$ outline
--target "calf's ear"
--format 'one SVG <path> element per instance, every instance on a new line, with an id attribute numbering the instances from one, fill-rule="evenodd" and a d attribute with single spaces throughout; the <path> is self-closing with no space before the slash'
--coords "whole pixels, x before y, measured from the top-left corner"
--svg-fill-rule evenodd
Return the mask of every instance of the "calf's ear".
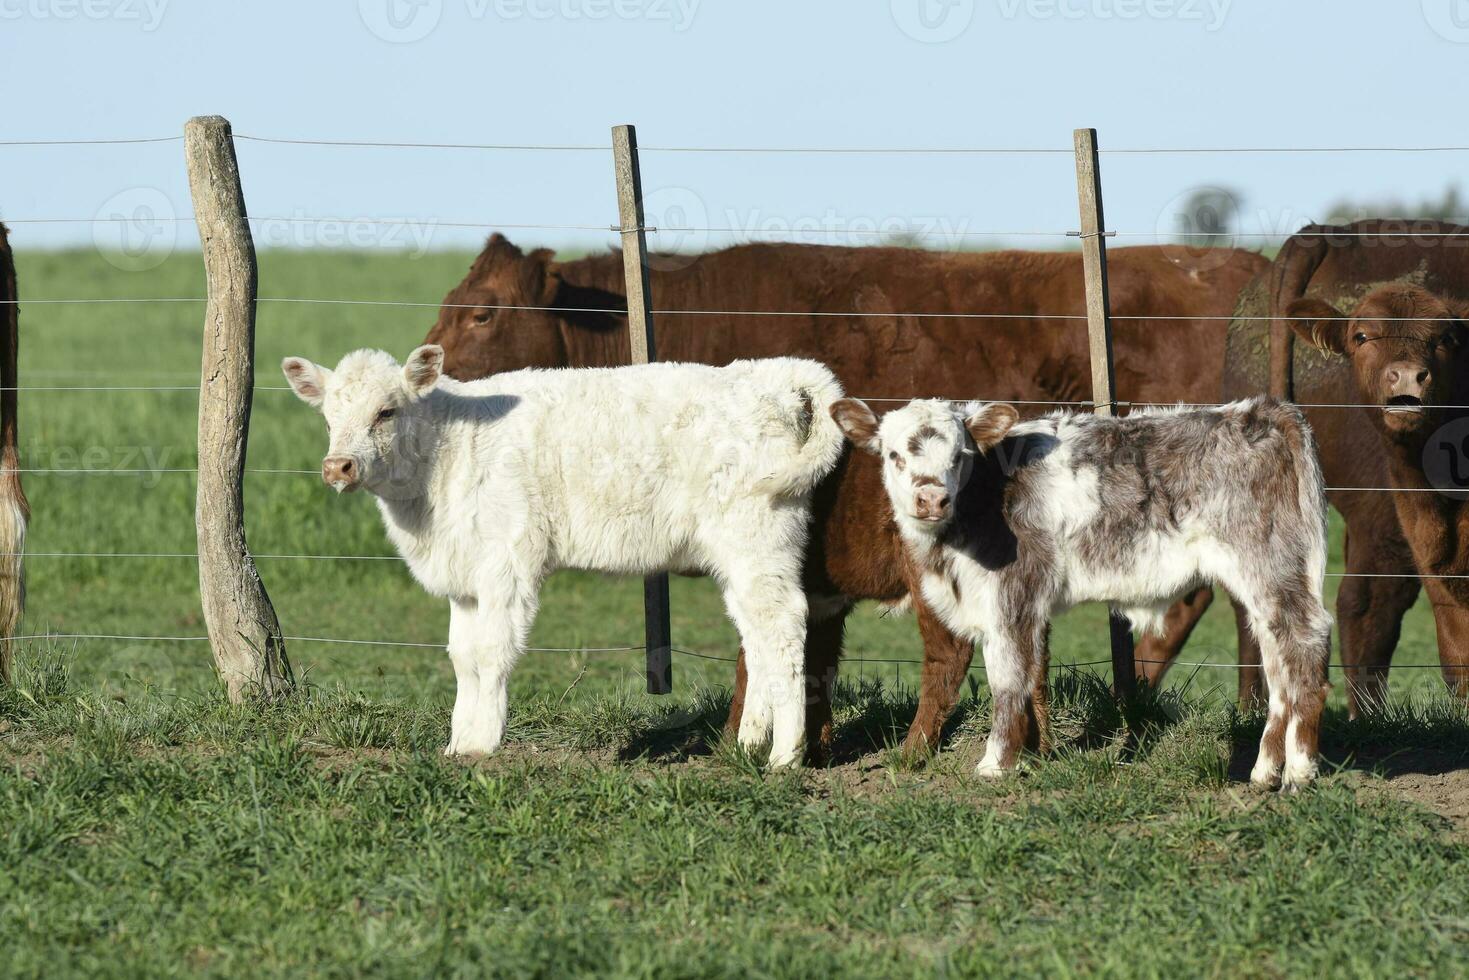
<path id="1" fill-rule="evenodd" d="M 329 370 L 301 357 L 287 357 L 282 362 L 282 370 L 292 389 L 301 400 L 314 407 L 320 408 L 324 400 L 324 390 L 327 379 L 330 375 Z"/>
<path id="2" fill-rule="evenodd" d="M 442 375 L 444 359 L 444 351 L 441 346 L 434 344 L 426 344 L 415 349 L 409 356 L 403 367 L 404 378 L 411 392 L 416 396 L 422 396 L 434 387 Z"/>
<path id="3" fill-rule="evenodd" d="M 1345 355 L 1348 318 L 1333 306 L 1315 298 L 1303 298 L 1292 302 L 1287 309 L 1285 315 L 1296 334 L 1324 354 L 1331 355 Z"/>
<path id="4" fill-rule="evenodd" d="M 878 438 L 878 420 L 870 408 L 861 399 L 849 398 L 836 400 L 830 407 L 831 416 L 850 442 L 858 448 L 873 454 L 880 454 L 880 444 Z"/>
<path id="5" fill-rule="evenodd" d="M 1002 441 L 1006 435 L 1019 419 L 1019 412 L 1015 407 L 1004 403 L 991 403 L 982 405 L 964 420 L 965 426 L 980 452 L 985 452 Z"/>
<path id="6" fill-rule="evenodd" d="M 1452 335 L 1457 346 L 1461 348 L 1469 345 L 1469 301 L 1451 299 L 1446 301 L 1451 314 L 1455 317 L 1451 330 Z"/>

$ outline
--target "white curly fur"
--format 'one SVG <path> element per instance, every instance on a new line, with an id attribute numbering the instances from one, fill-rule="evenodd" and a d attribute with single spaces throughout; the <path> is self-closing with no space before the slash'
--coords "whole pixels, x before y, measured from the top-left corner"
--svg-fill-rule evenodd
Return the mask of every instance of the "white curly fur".
<path id="1" fill-rule="evenodd" d="M 295 357 L 282 365 L 298 396 L 321 409 L 331 432 L 327 461 L 351 459 L 355 475 L 332 471 L 339 490 L 362 486 L 377 497 L 388 534 L 423 587 L 452 603 L 448 646 L 458 682 L 448 754 L 493 753 L 506 729 L 506 680 L 526 645 L 544 579 L 555 569 L 572 568 L 635 575 L 664 571 L 711 574 L 719 583 L 746 650 L 749 684 L 739 741 L 748 748 L 771 739 L 771 765 L 792 765 L 801 758 L 804 726 L 803 650 L 807 607 L 800 583 L 811 491 L 836 464 L 843 440 L 827 409 L 842 393 L 830 371 L 815 362 L 787 358 L 736 362 L 724 368 L 670 363 L 611 369 L 527 370 L 464 384 L 440 375 L 442 350 L 429 346 L 417 349 L 402 368 L 384 351 L 354 351 L 332 371 Z"/>

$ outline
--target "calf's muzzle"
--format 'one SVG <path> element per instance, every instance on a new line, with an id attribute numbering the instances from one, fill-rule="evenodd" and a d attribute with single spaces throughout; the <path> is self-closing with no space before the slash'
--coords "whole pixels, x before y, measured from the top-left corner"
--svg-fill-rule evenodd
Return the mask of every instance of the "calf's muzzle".
<path id="1" fill-rule="evenodd" d="M 937 522 L 947 518 L 950 502 L 950 495 L 945 488 L 938 486 L 922 486 L 915 490 L 914 502 L 915 508 L 915 515 L 919 520 Z"/>
<path id="2" fill-rule="evenodd" d="M 322 478 L 325 483 L 338 491 L 353 490 L 358 487 L 360 469 L 353 458 L 349 456 L 327 456 L 322 463 Z"/>
<path id="3" fill-rule="evenodd" d="M 1396 428 L 1413 425 L 1422 417 L 1432 377 L 1428 366 L 1407 359 L 1390 362 L 1382 371 L 1382 404 L 1390 425 Z"/>

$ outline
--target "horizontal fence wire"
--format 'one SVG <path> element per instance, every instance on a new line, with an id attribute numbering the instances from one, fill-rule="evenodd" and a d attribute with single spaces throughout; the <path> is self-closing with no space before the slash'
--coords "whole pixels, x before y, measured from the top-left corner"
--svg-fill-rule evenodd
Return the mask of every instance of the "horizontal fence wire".
<path id="1" fill-rule="evenodd" d="M 197 468 L 190 467 L 130 468 L 65 468 L 21 467 L 12 471 L 24 474 L 90 475 L 103 476 L 147 476 L 198 473 Z M 1429 493 L 1452 494 L 1469 494 L 1469 486 L 1450 488 L 1422 487 L 1401 488 L 1389 487 L 1347 487 L 1325 486 L 1325 492 Z M 262 475 L 285 475 L 319 477 L 319 469 L 308 469 L 245 468 L 244 473 Z"/>
<path id="2" fill-rule="evenodd" d="M 652 314 L 660 316 L 754 316 L 777 317 L 1049 320 L 1087 321 L 1087 314 L 1040 313 L 1036 312 L 1000 313 L 909 311 L 813 311 L 673 309 L 653 309 Z M 585 313 L 599 313 L 626 316 L 626 309 L 610 308 L 496 304 L 456 304 L 432 302 L 295 297 L 257 297 L 256 303 L 395 307 L 410 308 Z M 1110 314 L 1111 321 L 1184 321 L 1229 322 L 1238 320 L 1292 322 L 1315 322 L 1319 317 L 1306 316 L 1292 317 L 1263 314 L 1201 315 L 1181 314 Z M 0 301 L 0 305 L 151 304 L 207 303 L 207 297 L 160 297 L 150 298 L 108 297 L 104 298 L 49 298 Z M 1374 322 L 1460 322 L 1457 317 L 1373 317 Z"/>
<path id="3" fill-rule="evenodd" d="M 132 138 L 49 139 L 24 139 L 0 140 L 0 146 L 62 146 L 95 145 L 144 144 L 180 142 L 184 139 L 182 135 L 175 136 Z"/>
<path id="4" fill-rule="evenodd" d="M 962 403 L 973 401 L 991 401 L 1024 406 L 1043 406 L 1081 408 L 1095 408 L 1095 402 L 1088 400 L 1048 400 L 1003 398 L 922 396 L 888 397 L 852 395 L 866 402 L 905 404 L 918 398 Z M 30 386 L 0 387 L 0 391 L 11 390 L 26 392 L 182 392 L 198 393 L 198 386 L 188 385 L 122 386 Z M 1227 407 L 1237 402 L 1200 403 L 1178 402 L 1141 402 L 1118 399 L 1110 403 L 1120 409 L 1210 409 Z M 1386 406 L 1360 403 L 1327 403 L 1293 402 L 1296 407 L 1310 409 L 1384 411 Z M 293 390 L 286 386 L 256 385 L 253 390 L 259 392 L 287 392 Z M 1437 405 L 1431 407 L 1445 411 L 1469 410 L 1469 405 Z M 133 473 L 129 470 L 78 470 L 66 472 Z M 251 472 L 299 473 L 315 470 L 257 470 Z M 193 472 L 193 469 L 140 470 L 135 472 Z M 61 472 L 60 470 L 24 469 L 19 472 Z M 1343 490 L 1372 489 L 1390 490 L 1394 488 L 1329 488 Z"/>
<path id="5" fill-rule="evenodd" d="M 142 476 L 198 473 L 197 467 L 72 468 L 20 467 L 13 471 L 24 474 L 93 475 L 102 476 Z M 1357 492 L 1469 494 L 1469 487 L 1440 488 L 1436 487 L 1350 487 L 1324 486 L 1325 492 Z M 308 468 L 246 468 L 243 473 L 265 475 L 320 476 L 320 470 Z M 1009 404 L 1038 404 L 1030 402 L 1005 400 Z M 1346 406 L 1372 409 L 1376 406 Z"/>
<path id="6" fill-rule="evenodd" d="M 832 147 L 810 146 L 704 146 L 640 145 L 639 152 L 732 154 L 737 153 L 764 154 L 944 155 L 1075 155 L 1073 147 Z M 350 139 L 315 139 L 261 136 L 236 133 L 234 139 L 263 143 L 370 148 L 454 149 L 524 151 L 608 152 L 612 146 L 601 144 L 527 144 L 393 141 Z M 1396 146 L 1340 146 L 1306 147 L 1262 146 L 1238 147 L 1127 147 L 1098 150 L 1104 154 L 1252 154 L 1387 153 L 1394 152 L 1417 153 L 1467 152 L 1469 146 L 1453 145 L 1427 146 L 1400 145 Z"/>
<path id="7" fill-rule="evenodd" d="M 96 641 L 208 643 L 208 635 L 158 635 L 48 632 L 10 637 L 14 641 Z M 441 650 L 446 648 L 446 643 L 286 635 L 281 638 L 287 642 Z M 527 647 L 525 652 L 559 654 L 601 654 L 646 652 L 646 646 L 630 644 L 623 646 L 587 647 Z M 1260 664 L 1139 659 L 1135 663 L 1162 665 L 1185 668 L 1261 669 Z M 853 664 L 922 665 L 925 660 L 912 658 L 842 656 L 842 663 Z M 1342 670 L 1442 670 L 1441 664 L 1341 665 Z M 670 647 L 671 652 L 704 660 L 725 663 L 738 663 L 737 658 L 710 654 L 678 647 Z M 1048 668 L 1051 672 L 1074 670 L 1085 667 L 1111 666 L 1109 659 L 1064 663 L 1051 663 Z M 971 672 L 986 672 L 983 664 L 974 663 L 967 669 Z"/>
<path id="8" fill-rule="evenodd" d="M 91 559 L 181 559 L 197 560 L 197 554 L 184 552 L 14 552 L 6 553 L 0 552 L 0 557 Z M 402 556 L 382 555 L 298 554 L 256 554 L 251 556 L 254 560 L 351 561 L 375 561 L 404 562 Z M 1459 580 L 1469 579 L 1469 574 L 1408 573 L 1325 572 L 1325 578 L 1369 578 Z"/>
<path id="9" fill-rule="evenodd" d="M 1078 238 L 1076 230 L 975 230 L 929 226 L 920 228 L 888 229 L 845 228 L 762 228 L 757 231 L 737 226 L 672 226 L 662 225 L 643 228 L 652 235 L 680 235 L 702 233 L 741 235 L 740 244 L 760 244 L 764 239 L 800 236 L 920 238 L 1006 238 L 1023 237 Z M 486 229 L 580 231 L 616 233 L 622 230 L 615 224 L 572 224 L 451 220 L 431 216 L 371 217 L 364 216 L 246 215 L 250 222 L 288 224 L 332 224 L 385 226 L 421 225 L 436 228 L 479 228 Z M 1469 229 L 1458 231 L 1381 230 L 1364 232 L 1336 230 L 1274 232 L 1270 231 L 1108 231 L 1105 237 L 1147 239 L 1201 239 L 1221 242 L 1238 239 L 1270 241 L 1299 237 L 1306 239 L 1361 238 L 1384 239 L 1419 238 L 1428 239 L 1469 238 Z M 192 224 L 197 219 L 191 216 L 151 216 L 145 219 L 123 216 L 2 218 L 4 224 Z M 1469 217 L 1454 220 L 1469 223 Z"/>
<path id="10" fill-rule="evenodd" d="M 1075 155 L 1074 147 L 1047 146 L 946 147 L 942 146 L 756 146 L 642 145 L 639 152 L 731 154 L 906 155 Z M 391 140 L 304 138 L 232 133 L 234 140 L 268 144 L 307 146 L 557 152 L 607 152 L 613 148 L 609 144 L 441 142 Z M 1101 154 L 1124 155 L 1412 153 L 1448 153 L 1469 152 L 1469 145 L 1403 145 L 1345 146 L 1157 146 L 1098 148 Z M 181 142 L 182 135 L 154 137 L 108 138 L 0 139 L 0 147 L 150 144 Z"/>

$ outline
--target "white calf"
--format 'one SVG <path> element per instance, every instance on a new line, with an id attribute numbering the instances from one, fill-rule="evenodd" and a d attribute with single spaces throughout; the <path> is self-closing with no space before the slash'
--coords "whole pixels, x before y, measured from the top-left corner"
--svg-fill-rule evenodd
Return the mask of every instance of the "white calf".
<path id="1" fill-rule="evenodd" d="M 663 571 L 711 574 L 719 583 L 748 657 L 749 695 L 738 739 L 749 748 L 770 738 L 772 766 L 799 762 L 804 734 L 803 650 L 807 609 L 800 578 L 812 490 L 837 462 L 843 439 L 828 410 L 842 394 L 830 371 L 816 362 L 787 359 L 736 362 L 723 368 L 673 363 L 610 369 L 526 370 L 463 384 L 442 375 L 442 348 L 418 347 L 403 366 L 382 351 L 356 351 L 331 371 L 299 357 L 285 359 L 282 369 L 299 397 L 323 412 L 331 435 L 322 478 L 339 491 L 362 488 L 375 495 L 390 537 L 424 588 L 451 601 L 449 648 L 458 683 L 448 754 L 492 753 L 504 738 L 508 676 L 525 648 L 544 579 L 555 569 L 571 568 L 637 575 Z"/>

